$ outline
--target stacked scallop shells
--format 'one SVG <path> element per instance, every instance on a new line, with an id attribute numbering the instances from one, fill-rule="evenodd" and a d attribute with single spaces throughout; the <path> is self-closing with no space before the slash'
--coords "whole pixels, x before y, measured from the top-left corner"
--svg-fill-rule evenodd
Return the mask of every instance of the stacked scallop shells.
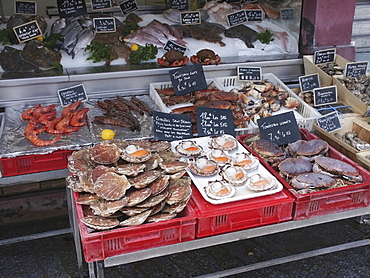
<path id="1" fill-rule="evenodd" d="M 136 141 L 113 140 L 100 143 L 90 148 L 84 148 L 72 154 L 68 162 L 68 168 L 71 174 L 67 179 L 68 185 L 74 192 L 80 192 L 76 202 L 84 207 L 84 217 L 80 220 L 89 227 L 96 230 L 104 230 L 114 228 L 118 226 L 131 226 L 171 219 L 177 216 L 186 206 L 191 196 L 191 180 L 188 176 L 184 176 L 188 163 L 180 160 L 180 156 L 170 150 L 171 144 L 166 141 Z"/>

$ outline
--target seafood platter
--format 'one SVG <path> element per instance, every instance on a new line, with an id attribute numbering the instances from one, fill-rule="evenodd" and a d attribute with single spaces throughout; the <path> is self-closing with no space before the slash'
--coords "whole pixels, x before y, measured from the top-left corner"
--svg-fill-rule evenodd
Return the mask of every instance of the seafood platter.
<path id="1" fill-rule="evenodd" d="M 2 176 L 9 176 L 61 169 L 65 169 L 67 164 L 67 157 L 74 151 L 101 141 L 101 131 L 108 128 L 114 130 L 118 137 L 131 139 L 152 137 L 152 111 L 155 106 L 147 95 L 126 97 L 116 96 L 111 98 L 101 99 L 93 99 L 86 101 L 77 101 L 62 108 L 59 104 L 42 104 L 13 106 L 6 108 L 3 118 L 0 149 L 0 161 L 2 168 Z"/>
<path id="2" fill-rule="evenodd" d="M 251 81 L 247 82 L 239 81 L 236 76 L 228 77 L 219 77 L 215 78 L 216 83 L 225 91 L 241 93 L 247 96 L 247 102 L 251 101 L 244 110 L 245 114 L 250 118 L 250 124 L 254 126 L 254 131 L 258 131 L 257 119 L 286 112 L 293 111 L 299 127 L 312 131 L 317 117 L 322 115 L 315 109 L 310 106 L 301 99 L 278 78 L 273 73 L 263 73 L 261 82 Z"/>
<path id="3" fill-rule="evenodd" d="M 281 184 L 264 166 L 260 164 L 258 159 L 252 155 L 232 136 L 224 134 L 219 136 L 195 138 L 191 140 L 181 140 L 171 142 L 172 150 L 182 156 L 182 159 L 188 163 L 187 172 L 196 187 L 202 195 L 205 200 L 212 204 L 220 204 L 264 196 L 274 194 L 279 192 L 284 188 Z"/>
<path id="4" fill-rule="evenodd" d="M 86 147 L 74 152 L 68 159 L 68 168 L 71 174 L 67 179 L 67 184 L 72 190 L 86 262 L 106 259 L 106 257 L 139 250 L 195 239 L 195 227 L 196 219 L 194 210 L 188 202 L 192 194 L 191 181 L 190 177 L 184 175 L 188 163 L 180 160 L 180 156 L 172 151 L 170 142 L 165 141 L 127 140 L 114 139 L 109 141 L 105 141 L 92 147 Z"/>
<path id="5" fill-rule="evenodd" d="M 370 173 L 366 170 L 329 145 L 326 141 L 322 140 L 305 129 L 300 129 L 302 139 L 284 146 L 278 146 L 270 141 L 262 139 L 257 139 L 248 145 L 244 142 L 248 139 L 248 135 L 243 135 L 238 137 L 239 142 L 254 155 L 259 158 L 261 163 L 284 185 L 295 198 L 295 206 L 293 212 L 293 219 L 298 220 L 326 214 L 368 206 L 370 201 Z"/>

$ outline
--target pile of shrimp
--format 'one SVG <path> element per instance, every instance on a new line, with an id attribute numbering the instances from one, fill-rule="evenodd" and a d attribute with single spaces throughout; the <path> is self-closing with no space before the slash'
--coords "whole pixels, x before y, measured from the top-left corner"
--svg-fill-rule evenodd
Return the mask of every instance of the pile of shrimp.
<path id="1" fill-rule="evenodd" d="M 36 146 L 48 146 L 60 140 L 62 136 L 69 133 L 78 131 L 80 127 L 87 123 L 87 113 L 90 108 L 83 108 L 78 110 L 82 102 L 80 101 L 76 101 L 68 106 L 64 107 L 61 113 L 61 116 L 57 117 L 56 105 L 54 104 L 43 106 L 38 104 L 24 111 L 21 115 L 22 119 L 28 121 L 23 133 L 26 138 Z M 41 140 L 38 136 L 42 131 L 56 136 L 51 140 Z"/>

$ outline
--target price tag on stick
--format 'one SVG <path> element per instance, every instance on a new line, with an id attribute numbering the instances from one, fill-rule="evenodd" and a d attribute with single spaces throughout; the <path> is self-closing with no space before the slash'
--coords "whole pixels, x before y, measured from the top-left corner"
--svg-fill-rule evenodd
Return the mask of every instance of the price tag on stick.
<path id="1" fill-rule="evenodd" d="M 171 0 L 170 3 L 171 9 L 186 10 L 188 10 L 188 1 L 186 0 Z"/>
<path id="2" fill-rule="evenodd" d="M 248 20 L 246 16 L 245 10 L 242 10 L 232 13 L 226 15 L 226 17 L 228 24 L 230 27 L 245 23 L 246 22 L 248 22 Z"/>
<path id="3" fill-rule="evenodd" d="M 88 98 L 84 87 L 83 84 L 81 84 L 75 86 L 63 89 L 57 91 L 61 106 L 67 106 L 79 100 L 84 101 L 86 101 Z"/>
<path id="4" fill-rule="evenodd" d="M 158 140 L 165 140 L 169 141 L 187 139 L 194 137 L 193 136 L 191 119 L 191 115 L 183 115 L 171 114 L 162 112 L 154 111 L 153 114 L 154 138 Z"/>
<path id="5" fill-rule="evenodd" d="M 139 9 L 138 5 L 135 0 L 125 0 L 127 1 L 120 2 L 119 5 L 120 8 L 122 13 L 125 15 L 133 12 Z"/>
<path id="6" fill-rule="evenodd" d="M 301 76 L 300 75 L 299 80 L 300 88 L 302 92 L 312 91 L 313 89 L 318 88 L 320 87 L 319 78 L 318 74 L 317 73 L 309 75 Z"/>
<path id="7" fill-rule="evenodd" d="M 201 18 L 200 13 L 199 11 L 195 11 L 193 12 L 181 12 L 180 15 L 180 24 L 183 25 L 191 25 L 200 24 L 201 22 Z"/>
<path id="8" fill-rule="evenodd" d="M 241 81 L 261 81 L 262 79 L 262 72 L 261 67 L 239 67 L 237 68 L 238 76 L 238 80 Z"/>
<path id="9" fill-rule="evenodd" d="M 57 4 L 60 18 L 61 17 L 72 17 L 87 14 L 87 10 L 85 0 L 57 0 Z"/>
<path id="10" fill-rule="evenodd" d="M 116 30 L 116 26 L 115 19 L 112 17 L 108 17 L 106 18 L 95 18 L 93 19 L 93 23 L 97 33 L 104 33 L 115 32 Z"/>
<path id="11" fill-rule="evenodd" d="M 107 9 L 112 7 L 112 1 L 110 0 L 91 0 L 91 8 L 92 10 L 96 10 Z"/>
<path id="12" fill-rule="evenodd" d="M 325 63 L 334 62 L 336 58 L 336 49 L 334 48 L 335 49 L 330 49 L 318 51 L 317 50 L 314 54 L 314 64 L 321 64 Z"/>
<path id="13" fill-rule="evenodd" d="M 347 77 L 357 77 L 362 75 L 366 75 L 368 66 L 368 62 L 367 61 L 365 62 L 361 62 L 347 63 L 345 69 L 345 74 L 343 74 Z"/>
<path id="14" fill-rule="evenodd" d="M 13 30 L 16 35 L 16 36 L 20 43 L 22 43 L 28 41 L 37 37 L 42 36 L 42 33 L 36 20 L 34 20 L 19 26 L 14 27 Z"/>
<path id="15" fill-rule="evenodd" d="M 182 67 L 178 69 L 170 70 L 169 72 L 171 81 L 176 95 L 183 95 L 194 91 L 206 89 L 207 85 L 203 69 L 202 64 L 199 63 L 189 66 Z"/>
<path id="16" fill-rule="evenodd" d="M 198 133 L 199 136 L 207 136 L 228 134 L 234 136 L 235 136 L 235 131 L 234 118 L 231 110 L 227 109 L 223 109 L 200 107 L 196 107 L 196 114 Z"/>
<path id="17" fill-rule="evenodd" d="M 16 1 L 14 2 L 15 6 L 15 13 L 17 14 L 36 15 L 37 13 L 37 4 L 36 2 L 22 1 Z"/>
<path id="18" fill-rule="evenodd" d="M 268 140 L 278 145 L 283 145 L 294 142 L 301 139 L 299 128 L 296 120 L 293 111 L 275 115 L 263 118 L 258 119 L 257 121 L 262 139 Z"/>
<path id="19" fill-rule="evenodd" d="M 318 126 L 330 133 L 331 132 L 333 132 L 341 128 L 341 124 L 338 115 L 337 111 L 330 113 L 316 119 Z"/>
<path id="20" fill-rule="evenodd" d="M 337 103 L 338 99 L 337 90 L 337 86 L 335 85 L 331 86 L 324 87 L 313 89 L 314 105 L 314 106 L 318 106 L 330 104 Z"/>

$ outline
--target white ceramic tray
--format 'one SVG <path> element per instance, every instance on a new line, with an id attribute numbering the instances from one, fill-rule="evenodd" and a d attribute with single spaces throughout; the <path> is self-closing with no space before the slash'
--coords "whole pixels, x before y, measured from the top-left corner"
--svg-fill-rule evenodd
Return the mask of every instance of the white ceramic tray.
<path id="1" fill-rule="evenodd" d="M 208 177 L 204 177 L 192 174 L 191 170 L 187 170 L 188 175 L 190 176 L 194 184 L 200 192 L 204 199 L 209 202 L 216 205 L 225 203 L 247 199 L 252 198 L 274 194 L 279 192 L 283 189 L 283 185 L 277 180 L 277 184 L 273 189 L 258 192 L 249 190 L 244 185 L 240 186 L 236 186 L 236 191 L 235 195 L 229 198 L 218 200 L 210 198 L 205 192 L 204 188 L 208 183 L 210 181 L 221 180 L 221 177 L 218 173 L 212 176 Z M 204 151 L 207 152 L 209 151 L 208 144 L 210 141 L 210 137 L 199 137 L 191 139 L 191 140 L 202 146 Z M 248 175 L 252 175 L 258 173 L 264 176 L 269 177 L 274 177 L 264 166 L 259 163 L 258 169 L 252 171 L 248 171 Z M 238 146 L 235 150 L 228 152 L 231 156 L 237 153 L 244 152 L 249 153 L 238 141 Z M 181 140 L 171 142 L 172 146 L 172 150 L 176 152 L 174 147 L 179 144 Z"/>

